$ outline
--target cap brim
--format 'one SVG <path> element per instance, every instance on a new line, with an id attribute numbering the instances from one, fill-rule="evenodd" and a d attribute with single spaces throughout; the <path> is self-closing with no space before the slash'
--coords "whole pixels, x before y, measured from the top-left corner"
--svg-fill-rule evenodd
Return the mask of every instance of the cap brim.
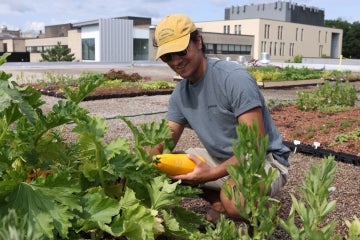
<path id="1" fill-rule="evenodd" d="M 190 34 L 187 34 L 175 40 L 165 43 L 158 47 L 156 56 L 156 60 L 160 58 L 162 55 L 173 52 L 178 52 L 183 50 L 186 49 L 189 43 L 190 38 Z"/>

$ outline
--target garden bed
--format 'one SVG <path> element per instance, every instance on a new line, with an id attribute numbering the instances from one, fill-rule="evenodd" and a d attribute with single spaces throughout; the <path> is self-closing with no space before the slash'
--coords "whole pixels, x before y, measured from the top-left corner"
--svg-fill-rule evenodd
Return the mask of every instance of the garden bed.
<path id="1" fill-rule="evenodd" d="M 271 114 L 284 139 L 291 148 L 294 140 L 299 140 L 302 145 L 313 146 L 313 142 L 320 142 L 320 150 L 328 150 L 340 153 L 352 154 L 360 162 L 360 142 L 358 138 L 350 138 L 351 133 L 360 129 L 360 107 L 355 107 L 345 111 L 335 112 L 326 114 L 318 111 L 301 111 L 296 108 L 295 104 L 281 105 L 271 108 Z M 115 98 L 144 96 L 163 95 L 170 94 L 174 89 L 161 89 L 145 90 L 134 87 L 123 89 L 97 89 L 84 99 L 85 101 Z M 323 80 L 310 80 L 310 82 L 306 83 L 307 80 L 289 81 L 285 84 L 279 85 L 279 83 L 269 83 L 266 88 L 290 88 L 302 86 L 314 86 Z M 45 88 L 41 88 L 38 86 L 33 86 L 45 95 L 63 98 L 64 94 L 59 87 L 53 86 Z M 341 140 L 336 141 L 337 137 Z"/>
<path id="2" fill-rule="evenodd" d="M 349 110 L 326 114 L 318 111 L 299 111 L 293 103 L 289 105 L 277 107 L 271 110 L 271 114 L 275 123 L 282 135 L 285 141 L 293 142 L 295 140 L 299 140 L 301 144 L 314 146 L 314 142 L 319 142 L 322 149 L 328 149 L 337 152 L 341 152 L 351 154 L 360 157 L 360 144 L 359 137 L 355 138 L 350 137 L 351 133 L 360 130 L 360 108 L 356 107 L 349 109 Z M 341 140 L 340 133 L 343 138 Z M 339 142 L 335 140 L 339 138 Z M 347 135 L 349 137 L 345 139 Z"/>

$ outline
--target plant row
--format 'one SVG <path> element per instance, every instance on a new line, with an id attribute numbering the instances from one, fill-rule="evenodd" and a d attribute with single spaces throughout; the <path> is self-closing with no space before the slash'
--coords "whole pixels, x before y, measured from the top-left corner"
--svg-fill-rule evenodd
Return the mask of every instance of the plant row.
<path id="1" fill-rule="evenodd" d="M 332 70 L 332 71 L 320 69 L 312 69 L 305 67 L 300 68 L 296 68 L 292 66 L 287 66 L 283 68 L 272 66 L 263 66 L 259 67 L 250 67 L 246 68 L 249 73 L 255 78 L 257 82 L 276 81 L 300 80 L 317 79 L 345 80 L 355 78 L 359 79 L 360 77 L 356 74 L 352 74 L 351 71 L 346 71 Z"/>

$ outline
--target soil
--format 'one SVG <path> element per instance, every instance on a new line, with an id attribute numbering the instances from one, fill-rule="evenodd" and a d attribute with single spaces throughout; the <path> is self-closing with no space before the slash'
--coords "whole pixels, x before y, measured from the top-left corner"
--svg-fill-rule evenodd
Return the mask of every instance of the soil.
<path id="1" fill-rule="evenodd" d="M 285 141 L 293 142 L 295 140 L 299 140 L 301 144 L 305 144 L 314 146 L 314 142 L 320 143 L 320 147 L 333 150 L 333 151 L 351 154 L 360 157 L 360 108 L 358 107 L 352 108 L 348 110 L 332 113 L 322 113 L 318 111 L 299 111 L 294 103 L 291 105 L 276 107 L 271 110 L 271 114 L 275 123 L 282 135 Z M 353 133 L 357 131 L 357 135 L 351 137 L 351 133 Z M 340 135 L 343 136 L 344 141 L 340 141 Z"/>

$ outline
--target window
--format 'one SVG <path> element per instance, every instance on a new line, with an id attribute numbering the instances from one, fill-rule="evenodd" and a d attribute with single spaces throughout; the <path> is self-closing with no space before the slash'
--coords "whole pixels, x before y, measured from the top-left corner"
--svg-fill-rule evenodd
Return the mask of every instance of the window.
<path id="1" fill-rule="evenodd" d="M 274 45 L 274 56 L 276 56 L 277 46 L 277 42 L 275 42 Z"/>
<path id="2" fill-rule="evenodd" d="M 87 39 L 82 39 L 82 59 L 85 60 L 95 60 L 95 39 L 93 38 L 89 38 Z"/>
<path id="3" fill-rule="evenodd" d="M 207 42 L 206 46 L 206 50 L 208 52 L 206 53 L 213 54 L 215 53 L 214 48 L 214 44 L 208 44 Z"/>
<path id="4" fill-rule="evenodd" d="M 41 53 L 45 50 L 44 48 L 48 46 L 28 46 L 27 48 L 26 46 L 26 51 L 32 53 Z"/>
<path id="5" fill-rule="evenodd" d="M 8 51 L 7 48 L 7 43 L 3 43 L 3 52 L 7 52 Z"/>
<path id="6" fill-rule="evenodd" d="M 298 38 L 298 28 L 296 28 L 295 39 L 297 42 Z"/>
<path id="7" fill-rule="evenodd" d="M 225 44 L 221 44 L 221 52 L 224 53 L 228 53 L 229 51 L 229 45 Z"/>
<path id="8" fill-rule="evenodd" d="M 328 32 L 325 32 L 325 43 L 327 43 L 327 38 Z"/>
<path id="9" fill-rule="evenodd" d="M 206 53 L 209 54 L 240 54 L 247 55 L 251 54 L 251 45 L 244 45 L 226 44 L 206 44 Z"/>
<path id="10" fill-rule="evenodd" d="M 235 50 L 235 45 L 231 44 L 230 43 L 228 51 L 230 52 L 234 52 Z"/>
<path id="11" fill-rule="evenodd" d="M 133 42 L 133 48 L 134 60 L 144 60 L 148 59 L 148 39 L 134 39 Z"/>
<path id="12" fill-rule="evenodd" d="M 277 39 L 280 40 L 280 32 L 281 26 L 278 26 L 278 30 Z"/>
<path id="13" fill-rule="evenodd" d="M 269 24 L 265 24 L 264 34 L 264 38 L 267 39 L 269 39 L 270 35 L 269 37 L 270 25 Z"/>
<path id="14" fill-rule="evenodd" d="M 50 50 L 54 47 L 52 46 L 44 46 L 43 49 L 45 51 Z"/>
<path id="15" fill-rule="evenodd" d="M 304 29 L 301 29 L 301 41 L 303 41 L 303 37 Z"/>
<path id="16" fill-rule="evenodd" d="M 266 52 L 266 41 L 261 41 L 261 52 Z"/>
<path id="17" fill-rule="evenodd" d="M 238 25 L 238 34 L 241 35 L 241 25 Z"/>
<path id="18" fill-rule="evenodd" d="M 319 48 L 319 57 L 322 57 L 323 53 L 323 45 L 320 45 Z"/>
<path id="19" fill-rule="evenodd" d="M 295 43 L 290 43 L 289 46 L 289 56 L 293 56 L 294 54 L 294 47 Z"/>
<path id="20" fill-rule="evenodd" d="M 279 54 L 280 56 L 284 56 L 284 54 L 285 42 L 281 42 L 280 45 L 279 50 Z"/>
<path id="21" fill-rule="evenodd" d="M 282 38 L 283 26 L 278 26 L 278 33 L 277 38 L 278 40 L 282 40 Z"/>

